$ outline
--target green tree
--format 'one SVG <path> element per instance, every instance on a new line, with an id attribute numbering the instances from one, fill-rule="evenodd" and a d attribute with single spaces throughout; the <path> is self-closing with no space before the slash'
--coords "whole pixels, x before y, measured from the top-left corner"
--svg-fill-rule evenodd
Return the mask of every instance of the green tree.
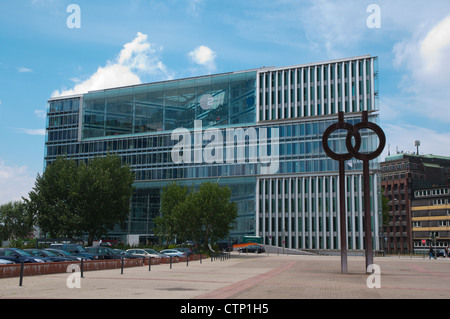
<path id="1" fill-rule="evenodd" d="M 33 216 L 36 223 L 42 233 L 47 234 L 51 237 L 76 237 L 81 235 L 80 223 L 81 221 L 77 209 L 78 175 L 79 172 L 77 164 L 74 160 L 70 160 L 60 157 L 47 167 L 45 171 L 42 175 L 38 175 L 33 188 L 29 195 L 29 199 L 24 199 L 28 209 Z"/>
<path id="2" fill-rule="evenodd" d="M 202 221 L 199 208 L 197 205 L 198 197 L 197 192 L 193 191 L 187 195 L 185 200 L 178 205 L 174 213 L 174 221 L 176 232 L 177 238 L 181 240 L 194 240 L 200 243 L 203 239 L 202 226 Z"/>
<path id="3" fill-rule="evenodd" d="M 20 201 L 12 201 L 0 206 L 0 240 L 13 240 L 26 237 L 33 231 L 33 221 L 32 217 L 29 213 L 24 202 Z"/>
<path id="4" fill-rule="evenodd" d="M 83 233 L 87 233 L 88 237 L 88 245 L 92 245 L 93 240 L 107 234 L 108 230 L 112 229 L 115 225 L 124 223 L 129 215 L 130 205 L 130 200 L 133 190 L 134 175 L 128 166 L 123 166 L 119 156 L 107 155 L 109 156 L 94 158 L 85 166 L 80 166 L 79 171 L 79 175 L 77 197 L 77 210 L 81 223 L 80 227 Z"/>
<path id="5" fill-rule="evenodd" d="M 178 211 L 181 203 L 185 202 L 186 198 L 188 194 L 188 187 L 179 185 L 174 182 L 164 187 L 161 194 L 161 204 L 160 211 L 161 215 L 155 218 L 155 226 L 156 224 L 155 233 L 165 242 L 166 248 L 177 236 L 180 236 L 180 232 L 177 229 L 178 225 L 177 220 Z"/>
<path id="6" fill-rule="evenodd" d="M 134 178 L 133 174 L 128 166 L 123 166 L 119 157 L 114 155 L 91 159 L 86 166 L 83 161 L 78 165 L 76 161 L 64 158 L 59 158 L 46 168 L 42 176 L 38 175 L 33 190 L 29 193 L 29 197 L 26 201 L 28 209 L 35 217 L 36 222 L 42 232 L 52 237 L 77 237 L 83 234 L 88 234 L 88 245 L 91 245 L 94 238 L 105 234 L 117 224 L 125 221 L 129 213 L 129 206 Z"/>
<path id="7" fill-rule="evenodd" d="M 201 232 L 205 249 L 209 241 L 214 242 L 227 236 L 233 225 L 233 223 L 238 216 L 236 203 L 230 201 L 231 197 L 231 191 L 229 187 L 221 187 L 218 183 L 210 182 L 202 183 L 193 197 L 193 207 L 196 216 L 199 220 L 198 226 L 202 227 L 196 231 Z"/>
<path id="8" fill-rule="evenodd" d="M 216 241 L 227 236 L 233 225 L 233 223 L 237 217 L 237 210 L 236 203 L 230 201 L 231 195 L 231 190 L 227 187 L 222 187 L 217 184 L 219 183 L 207 182 L 200 185 L 199 190 L 189 192 L 183 201 L 181 196 L 176 205 L 171 208 L 173 228 L 178 239 L 193 239 L 203 243 L 203 247 L 206 249 L 208 243 Z M 166 205 L 164 196 L 162 199 L 162 206 Z"/>

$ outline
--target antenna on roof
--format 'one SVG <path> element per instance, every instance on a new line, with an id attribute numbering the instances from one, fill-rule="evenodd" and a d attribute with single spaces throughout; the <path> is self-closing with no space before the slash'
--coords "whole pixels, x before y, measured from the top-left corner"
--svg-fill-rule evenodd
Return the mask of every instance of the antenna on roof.
<path id="1" fill-rule="evenodd" d="M 417 140 L 415 141 L 415 145 L 417 149 L 417 155 L 419 155 L 419 150 L 420 142 L 421 141 Z"/>

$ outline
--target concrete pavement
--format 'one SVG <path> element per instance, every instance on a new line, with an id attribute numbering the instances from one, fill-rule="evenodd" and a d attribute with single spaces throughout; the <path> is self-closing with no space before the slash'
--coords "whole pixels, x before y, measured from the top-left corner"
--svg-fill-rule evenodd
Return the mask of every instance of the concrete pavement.
<path id="1" fill-rule="evenodd" d="M 267 254 L 240 254 L 233 252 L 231 258 L 226 260 L 216 260 L 204 259 L 201 264 L 199 261 L 173 264 L 171 270 L 168 264 L 153 265 L 149 271 L 148 266 L 125 268 L 122 275 L 119 269 L 84 272 L 84 278 L 76 278 L 76 273 L 66 273 L 37 276 L 24 277 L 22 286 L 19 286 L 19 278 L 0 278 L 0 299 L 182 299 L 186 300 L 227 299 L 241 300 L 256 299 L 263 300 L 272 299 L 450 299 L 450 259 L 429 260 L 422 257 L 374 257 L 374 263 L 379 266 L 378 271 L 372 275 L 366 274 L 364 256 L 348 256 L 348 274 L 340 274 L 340 256 L 287 255 Z"/>

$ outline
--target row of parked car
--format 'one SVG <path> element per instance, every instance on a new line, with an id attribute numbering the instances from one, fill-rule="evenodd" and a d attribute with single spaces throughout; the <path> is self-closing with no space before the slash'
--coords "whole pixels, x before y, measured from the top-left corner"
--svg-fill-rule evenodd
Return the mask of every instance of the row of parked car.
<path id="1" fill-rule="evenodd" d="M 0 264 L 23 263 L 59 262 L 63 261 L 86 260 L 120 259 L 125 258 L 137 258 L 150 257 L 154 258 L 175 257 L 183 257 L 190 256 L 193 252 L 190 248 L 180 247 L 172 249 L 167 249 L 159 251 L 151 249 L 132 249 L 124 250 L 111 248 L 102 246 L 90 247 L 85 247 L 75 244 L 51 244 L 49 248 L 43 249 L 32 249 L 0 248 Z"/>

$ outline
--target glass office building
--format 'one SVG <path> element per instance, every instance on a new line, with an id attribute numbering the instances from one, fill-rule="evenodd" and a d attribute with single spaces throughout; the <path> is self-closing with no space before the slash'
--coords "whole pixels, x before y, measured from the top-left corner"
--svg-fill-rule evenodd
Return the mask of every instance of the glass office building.
<path id="1" fill-rule="evenodd" d="M 371 121 L 378 121 L 377 57 L 362 56 L 352 58 L 278 68 L 271 67 L 94 91 L 81 95 L 53 98 L 48 101 L 47 130 L 45 161 L 46 166 L 62 154 L 80 161 L 110 153 L 118 154 L 135 172 L 135 193 L 131 201 L 129 218 L 125 228 L 116 227 L 109 235 L 119 237 L 124 241 L 152 239 L 153 233 L 153 218 L 159 214 L 160 194 L 163 187 L 173 181 L 194 187 L 205 181 L 214 181 L 231 188 L 233 201 L 237 203 L 239 215 L 229 237 L 238 243 L 246 235 L 261 236 L 265 244 L 303 249 L 339 249 L 338 182 L 338 163 L 326 156 L 321 145 L 322 134 L 327 127 L 337 121 L 337 111 L 345 111 L 345 120 L 355 124 L 361 120 L 361 111 L 367 110 Z M 364 249 L 363 217 L 362 166 L 360 161 L 348 161 L 346 178 L 349 249 Z M 374 249 L 378 247 L 379 210 L 378 197 L 379 186 L 377 175 L 373 174 L 371 180 Z M 378 141 L 374 132 L 362 132 L 362 149 L 366 151 L 375 150 Z M 335 151 L 345 152 L 345 131 L 332 134 L 331 145 Z M 378 162 L 374 161 L 370 168 L 375 169 Z"/>

